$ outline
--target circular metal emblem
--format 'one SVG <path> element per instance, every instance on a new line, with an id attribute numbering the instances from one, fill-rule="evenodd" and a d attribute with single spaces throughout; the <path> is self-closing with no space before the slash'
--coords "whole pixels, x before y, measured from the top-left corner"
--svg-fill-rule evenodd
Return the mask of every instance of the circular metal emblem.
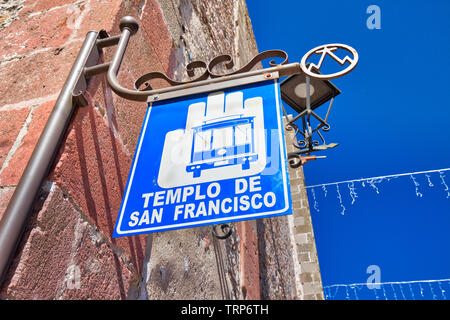
<path id="1" fill-rule="evenodd" d="M 351 47 L 347 45 L 341 44 L 327 44 L 315 48 L 311 50 L 302 57 L 301 64 L 301 68 L 308 76 L 316 78 L 325 80 L 334 79 L 344 75 L 348 73 L 353 70 L 356 66 L 358 62 L 359 57 L 357 51 Z M 344 70 L 331 74 L 319 74 L 312 71 L 313 67 L 316 71 L 320 71 L 324 60 L 327 55 L 329 56 L 337 62 L 342 66 L 347 62 L 351 63 Z M 347 51 L 352 54 L 352 58 L 347 55 L 342 59 L 335 55 L 334 52 L 338 49 L 342 49 Z M 310 63 L 306 67 L 306 62 L 313 54 L 317 54 L 321 55 L 320 59 L 318 64 Z"/>

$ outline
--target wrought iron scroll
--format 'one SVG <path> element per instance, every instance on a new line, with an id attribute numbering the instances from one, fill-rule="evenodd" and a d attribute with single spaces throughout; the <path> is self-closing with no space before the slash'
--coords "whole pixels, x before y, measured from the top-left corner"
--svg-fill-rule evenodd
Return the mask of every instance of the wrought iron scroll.
<path id="1" fill-rule="evenodd" d="M 205 80 L 209 78 L 215 78 L 237 74 L 247 72 L 251 70 L 259 63 L 264 60 L 272 58 L 280 58 L 284 59 L 279 64 L 272 60 L 269 63 L 271 67 L 288 64 L 288 57 L 287 53 L 281 50 L 269 50 L 260 53 L 255 56 L 244 66 L 237 70 L 222 74 L 215 71 L 212 71 L 220 65 L 224 65 L 227 70 L 231 70 L 234 66 L 234 62 L 231 56 L 226 54 L 217 56 L 208 63 L 201 61 L 193 61 L 186 66 L 186 73 L 191 79 L 184 81 L 178 81 L 171 78 L 164 73 L 160 72 L 152 72 L 145 74 L 136 80 L 134 85 L 136 90 L 143 91 L 153 90 L 149 82 L 150 80 L 160 79 L 165 81 L 172 86 L 187 84 Z M 203 72 L 198 76 L 194 78 L 196 69 L 203 69 Z"/>
<path id="2" fill-rule="evenodd" d="M 287 115 L 283 108 L 285 115 L 285 117 L 288 121 L 285 126 L 286 130 L 290 131 L 294 130 L 295 132 L 294 136 L 297 137 L 300 133 L 300 138 L 295 142 L 293 142 L 293 145 L 298 151 L 288 153 L 288 162 L 291 168 L 299 168 L 302 164 L 301 157 L 304 155 L 310 155 L 311 152 L 320 151 L 335 147 L 336 143 L 326 144 L 325 140 L 320 130 L 326 132 L 330 130 L 330 126 L 327 121 L 330 113 L 334 98 L 332 98 L 329 105 L 325 119 L 323 119 L 313 111 L 311 109 L 307 109 L 292 119 L 288 119 Z M 312 115 L 319 123 L 316 128 L 312 129 L 310 119 Z M 301 131 L 296 123 L 295 123 L 298 119 L 302 119 L 302 128 Z M 313 139 L 313 133 L 317 133 L 321 141 Z"/>
<path id="3" fill-rule="evenodd" d="M 232 227 L 228 224 L 222 224 L 220 225 L 221 233 L 223 234 L 219 234 L 216 229 L 216 225 L 213 225 L 212 228 L 212 232 L 215 237 L 219 239 L 224 240 L 231 236 L 232 232 Z"/>
<path id="4" fill-rule="evenodd" d="M 232 57 L 228 55 L 221 55 L 216 57 L 209 62 L 208 67 L 208 72 L 211 78 L 214 78 L 248 72 L 252 69 L 259 63 L 264 60 L 272 58 L 280 58 L 285 59 L 280 63 L 275 63 L 272 59 L 269 63 L 272 68 L 278 65 L 283 65 L 289 63 L 287 53 L 281 50 L 268 50 L 258 54 L 249 61 L 246 65 L 242 67 L 238 70 L 228 73 L 224 74 L 218 74 L 212 71 L 216 66 L 224 62 L 227 69 L 231 69 L 234 65 Z"/>

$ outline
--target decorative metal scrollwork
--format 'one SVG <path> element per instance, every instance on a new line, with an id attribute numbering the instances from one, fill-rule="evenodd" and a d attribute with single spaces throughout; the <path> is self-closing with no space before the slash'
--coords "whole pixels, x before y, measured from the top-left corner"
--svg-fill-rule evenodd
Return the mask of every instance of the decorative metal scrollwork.
<path id="1" fill-rule="evenodd" d="M 329 148 L 333 148 L 338 145 L 335 143 L 326 144 L 324 137 L 320 131 L 326 132 L 330 130 L 330 124 L 327 122 L 334 99 L 332 97 L 325 119 L 323 119 L 311 110 L 306 110 L 304 114 L 300 114 L 296 117 L 289 120 L 288 121 L 285 126 L 286 130 L 290 131 L 295 130 L 294 136 L 298 137 L 300 134 L 300 138 L 292 144 L 298 151 L 288 153 L 288 162 L 291 168 L 297 168 L 303 165 L 305 161 L 304 155 L 310 155 L 312 152 L 325 150 Z M 317 127 L 312 129 L 310 119 L 312 115 L 319 123 Z M 294 122 L 300 118 L 302 119 L 302 129 Z M 321 142 L 317 140 L 313 140 L 313 134 L 316 133 L 320 138 Z"/>
<path id="2" fill-rule="evenodd" d="M 269 63 L 271 67 L 279 65 L 283 65 L 289 63 L 288 56 L 286 52 L 281 50 L 268 50 L 258 54 L 249 61 L 246 65 L 242 67 L 238 70 L 228 73 L 224 74 L 218 74 L 211 71 L 219 64 L 224 63 L 227 69 L 231 69 L 234 65 L 232 57 L 228 55 L 221 55 L 216 57 L 209 62 L 208 67 L 208 72 L 212 79 L 214 78 L 248 72 L 256 66 L 260 62 L 267 59 L 274 58 L 280 58 L 285 59 L 280 63 L 275 63 L 272 59 Z"/>
<path id="3" fill-rule="evenodd" d="M 232 235 L 232 227 L 228 224 L 221 224 L 220 227 L 222 234 L 218 234 L 216 229 L 216 225 L 213 225 L 212 228 L 213 235 L 217 238 L 222 240 L 226 239 Z"/>
<path id="4" fill-rule="evenodd" d="M 222 74 L 215 71 L 212 71 L 220 65 L 224 65 L 227 70 L 231 70 L 234 66 L 234 62 L 231 56 L 227 54 L 217 56 L 208 63 L 201 61 L 193 61 L 186 66 L 186 74 L 193 79 L 191 79 L 184 81 L 177 81 L 172 79 L 162 72 L 151 72 L 144 75 L 137 79 L 134 85 L 136 90 L 143 91 L 153 90 L 149 82 L 151 80 L 160 79 L 165 81 L 172 86 L 187 84 L 205 80 L 209 78 L 215 78 L 237 74 L 247 72 L 254 68 L 259 63 L 264 60 L 272 58 L 282 58 L 283 62 L 276 63 L 272 59 L 269 63 L 271 67 L 288 64 L 289 62 L 287 53 L 281 50 L 270 50 L 259 53 L 254 57 L 244 66 L 237 70 Z M 203 69 L 203 72 L 198 76 L 194 78 L 196 68 L 197 69 Z"/>
<path id="5" fill-rule="evenodd" d="M 152 72 L 145 74 L 137 79 L 134 85 L 136 90 L 144 91 L 148 91 L 152 90 L 149 81 L 156 79 L 161 79 L 165 81 L 169 84 L 173 86 L 185 84 L 205 80 L 209 77 L 209 75 L 206 62 L 201 61 L 193 61 L 186 66 L 186 71 L 189 77 L 193 77 L 195 73 L 194 69 L 204 69 L 205 71 L 199 76 L 193 79 L 186 81 L 178 81 L 174 80 L 169 77 L 164 73 L 160 72 Z M 144 86 L 144 88 L 140 87 Z"/>

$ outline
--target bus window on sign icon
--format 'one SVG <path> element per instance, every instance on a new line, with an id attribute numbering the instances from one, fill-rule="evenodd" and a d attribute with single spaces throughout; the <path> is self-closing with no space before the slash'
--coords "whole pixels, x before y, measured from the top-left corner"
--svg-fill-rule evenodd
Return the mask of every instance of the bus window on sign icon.
<path id="1" fill-rule="evenodd" d="M 193 178 L 200 177 L 202 170 L 233 165 L 241 165 L 242 170 L 249 170 L 250 164 L 258 159 L 258 155 L 255 151 L 253 132 L 254 134 L 254 116 L 235 115 L 216 119 L 209 121 L 205 121 L 204 124 L 193 128 L 193 142 L 190 160 L 190 164 L 186 168 L 187 172 L 193 172 Z"/>

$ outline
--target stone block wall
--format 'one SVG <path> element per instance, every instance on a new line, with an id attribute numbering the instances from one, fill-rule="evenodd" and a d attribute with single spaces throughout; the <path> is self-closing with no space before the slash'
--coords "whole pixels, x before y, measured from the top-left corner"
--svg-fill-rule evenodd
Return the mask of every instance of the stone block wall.
<path id="1" fill-rule="evenodd" d="M 277 299 L 320 298 L 320 282 L 306 195 L 299 186 L 303 183 L 301 171 L 290 172 L 294 207 L 294 219 L 284 217 L 232 224 L 234 234 L 225 241 L 213 239 L 210 227 L 204 227 L 113 239 L 111 237 L 146 108 L 146 103 L 128 101 L 115 95 L 108 86 L 104 74 L 90 79 L 87 95 L 88 106 L 77 108 L 59 152 L 43 185 L 15 256 L 4 281 L 0 286 L 0 299 Z M 247 63 L 258 51 L 244 0 L 206 1 L 182 0 L 13 0 L 0 2 L 0 220 L 5 210 L 50 113 L 87 32 L 104 29 L 111 35 L 119 34 L 118 23 L 123 16 L 130 15 L 139 20 L 140 31 L 131 38 L 119 77 L 121 84 L 131 88 L 134 81 L 145 72 L 161 71 L 178 80 L 186 79 L 185 66 L 193 60 L 209 61 L 217 55 L 226 53 L 233 57 L 237 68 Z M 115 48 L 106 48 L 100 62 L 110 61 Z M 168 85 L 157 80 L 152 87 Z"/>
<path id="2" fill-rule="evenodd" d="M 293 215 L 288 217 L 287 222 L 289 226 L 293 261 L 294 261 L 296 288 L 296 298 L 303 300 L 324 300 L 324 295 L 317 252 L 315 242 L 314 234 L 306 188 L 304 173 L 302 167 L 297 168 L 289 168 L 290 183 L 293 211 Z M 294 131 L 285 130 L 285 135 L 287 152 L 294 152 L 295 148 L 292 143 L 295 141 Z"/>
<path id="3" fill-rule="evenodd" d="M 319 266 L 316 249 L 313 229 L 305 186 L 305 181 L 302 167 L 294 168 L 288 167 L 291 197 L 293 211 L 292 215 L 257 220 L 260 275 L 261 298 L 273 300 L 323 300 L 324 298 Z M 296 151 L 293 145 L 295 138 L 294 131 L 285 129 L 285 140 L 287 153 Z M 282 119 L 286 126 L 286 118 Z"/>
<path id="4" fill-rule="evenodd" d="M 55 299 L 198 298 L 222 298 L 209 227 L 114 239 L 111 237 L 147 104 L 124 100 L 111 92 L 103 74 L 90 80 L 87 95 L 89 105 L 76 110 L 66 136 L 26 227 L 19 247 L 0 291 L 0 299 Z M 209 60 L 216 55 L 226 53 L 236 58 L 236 65 L 247 62 L 257 51 L 245 3 L 241 0 L 216 1 L 160 0 L 17 0 L 0 3 L 0 219 L 5 210 L 87 32 L 104 28 L 110 35 L 119 34 L 118 24 L 122 16 L 131 15 L 140 21 L 140 30 L 131 40 L 118 78 L 124 86 L 132 87 L 133 81 L 145 72 L 160 71 L 180 80 L 186 77 L 184 67 L 192 60 Z M 233 289 L 233 298 L 259 298 L 259 290 L 244 290 L 248 276 L 243 277 L 241 253 L 247 251 L 246 240 L 251 232 L 248 227 L 241 237 L 236 230 L 233 243 L 220 243 L 220 247 L 227 260 L 226 280 Z M 115 48 L 106 48 L 100 60 L 110 61 Z M 235 249 L 229 254 L 225 249 L 226 244 Z M 167 85 L 159 82 L 154 86 Z"/>

